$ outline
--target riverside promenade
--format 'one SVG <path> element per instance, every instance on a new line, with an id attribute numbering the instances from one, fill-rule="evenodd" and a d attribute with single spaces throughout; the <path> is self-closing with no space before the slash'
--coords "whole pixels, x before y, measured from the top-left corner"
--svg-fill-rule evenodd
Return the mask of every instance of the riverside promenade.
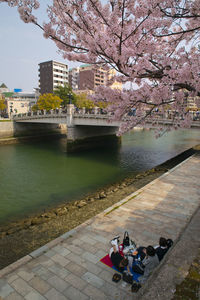
<path id="1" fill-rule="evenodd" d="M 0 299 L 11 300 L 48 300 L 101 300 L 106 299 L 110 300 L 149 299 L 172 299 L 174 294 L 176 284 L 180 283 L 187 274 L 189 268 L 197 253 L 200 242 L 200 212 L 199 208 L 200 198 L 200 156 L 197 154 L 190 157 L 168 172 L 88 221 L 61 236 L 0 271 Z M 101 263 L 100 259 L 108 253 L 110 246 L 109 242 L 116 235 L 120 235 L 122 241 L 124 230 L 128 230 L 130 236 L 139 245 L 157 245 L 160 235 L 175 240 L 173 248 L 167 254 L 163 261 L 154 272 L 152 276 L 136 295 L 131 292 L 130 284 L 123 288 L 121 281 L 116 284 L 112 282 L 114 270 Z"/>

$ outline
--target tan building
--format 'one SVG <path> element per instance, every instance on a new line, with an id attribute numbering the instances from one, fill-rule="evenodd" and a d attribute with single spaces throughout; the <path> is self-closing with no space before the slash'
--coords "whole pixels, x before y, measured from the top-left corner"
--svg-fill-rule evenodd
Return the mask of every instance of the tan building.
<path id="1" fill-rule="evenodd" d="M 74 92 L 78 95 L 83 94 L 90 95 L 94 94 L 94 90 L 91 90 L 87 89 L 85 90 L 77 90 Z"/>
<path id="2" fill-rule="evenodd" d="M 123 86 L 122 83 L 115 81 L 114 82 L 110 87 L 113 89 L 117 89 L 122 90 Z M 112 77 L 116 76 L 116 70 L 112 69 L 111 68 L 108 72 L 108 77 L 107 81 L 108 80 L 112 79 Z"/>
<path id="3" fill-rule="evenodd" d="M 27 93 L 21 92 L 19 93 L 9 93 L 9 95 L 5 93 L 5 102 L 7 107 L 6 110 L 9 118 L 13 116 L 11 115 L 17 114 L 21 114 L 31 112 L 31 109 L 34 104 L 36 104 L 38 96 L 37 93 Z"/>
<path id="4" fill-rule="evenodd" d="M 77 90 L 86 91 L 94 91 L 95 88 L 101 85 L 108 86 L 109 82 L 109 81 L 116 73 L 116 71 L 112 69 L 108 70 L 100 66 L 98 66 L 87 64 L 83 64 L 85 65 L 82 65 L 78 68 L 72 68 L 70 71 L 69 81 L 71 88 L 77 92 L 79 91 Z M 122 84 L 117 82 L 115 82 L 111 85 L 111 89 L 112 88 L 122 89 Z"/>
<path id="5" fill-rule="evenodd" d="M 199 97 L 195 96 L 197 97 L 188 97 L 187 100 L 187 106 L 189 110 L 196 110 L 197 108 L 197 104 L 195 104 L 199 102 Z"/>

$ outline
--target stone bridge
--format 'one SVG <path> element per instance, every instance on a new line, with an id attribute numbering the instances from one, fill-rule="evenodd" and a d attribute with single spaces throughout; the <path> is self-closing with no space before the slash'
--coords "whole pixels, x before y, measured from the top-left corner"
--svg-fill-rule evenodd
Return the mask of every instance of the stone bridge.
<path id="1" fill-rule="evenodd" d="M 62 109 L 49 111 L 50 112 L 42 111 L 33 112 L 26 114 L 21 114 L 13 116 L 13 121 L 19 123 L 23 123 L 58 124 L 67 124 L 67 142 L 70 148 L 82 148 L 87 145 L 87 149 L 89 146 L 89 144 L 95 144 L 98 146 L 99 143 L 111 141 L 115 140 L 116 142 L 120 139 L 116 137 L 116 133 L 120 125 L 120 122 L 113 121 L 109 121 L 109 115 L 102 113 L 100 109 L 97 107 L 87 112 L 84 108 L 76 111 L 73 104 L 68 104 L 66 113 L 61 110 Z"/>
<path id="2" fill-rule="evenodd" d="M 73 104 L 68 104 L 66 112 L 64 112 L 60 109 L 54 110 L 48 111 L 50 112 L 42 111 L 33 112 L 26 114 L 21 114 L 13 116 L 13 120 L 18 123 L 24 123 L 65 124 L 67 125 L 67 138 L 68 144 L 80 144 L 84 144 L 83 140 L 88 146 L 94 139 L 99 141 L 105 138 L 107 142 L 110 137 L 117 139 L 116 134 L 120 125 L 120 122 L 114 121 L 110 121 L 110 114 L 104 114 L 97 106 L 91 110 L 87 112 L 85 108 L 76 111 Z M 154 128 L 160 126 L 168 126 L 172 125 L 172 120 L 168 118 L 163 118 L 160 117 L 152 119 L 152 118 L 147 119 L 145 127 L 150 128 Z M 200 120 L 192 121 L 191 128 L 200 128 Z M 127 118 L 131 118 L 128 115 Z"/>

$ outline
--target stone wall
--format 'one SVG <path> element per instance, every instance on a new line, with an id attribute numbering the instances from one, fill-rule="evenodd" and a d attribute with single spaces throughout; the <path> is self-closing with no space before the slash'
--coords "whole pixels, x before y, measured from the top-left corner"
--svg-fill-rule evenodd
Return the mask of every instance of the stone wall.
<path id="1" fill-rule="evenodd" d="M 9 122 L 0 122 L 0 138 L 14 137 L 27 136 L 38 136 L 48 134 L 56 134 L 54 133 L 62 134 L 66 133 L 66 126 L 58 124 L 49 124 L 29 123 L 18 123 L 11 121 L 7 121 Z"/>
<path id="2" fill-rule="evenodd" d="M 1 123 L 0 121 L 0 138 L 11 137 L 13 137 L 14 133 L 14 125 L 12 121 L 7 121 L 9 122 L 5 121 L 7 122 L 2 121 Z"/>

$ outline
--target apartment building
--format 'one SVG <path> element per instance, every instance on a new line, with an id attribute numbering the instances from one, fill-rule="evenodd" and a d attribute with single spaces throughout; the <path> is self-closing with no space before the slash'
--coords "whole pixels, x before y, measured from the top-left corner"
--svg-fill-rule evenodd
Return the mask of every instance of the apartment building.
<path id="1" fill-rule="evenodd" d="M 100 66 L 96 66 L 88 64 L 83 64 L 85 65 L 82 65 L 78 68 L 74 68 L 70 70 L 70 74 L 69 83 L 73 90 L 78 91 L 76 92 L 85 91 L 94 91 L 95 88 L 101 85 L 107 86 L 108 85 L 108 81 L 116 74 L 116 70 L 111 69 L 108 70 Z M 122 89 L 122 84 L 117 82 L 115 82 L 111 87 L 111 88 L 115 88 Z"/>
<path id="2" fill-rule="evenodd" d="M 97 86 L 102 85 L 107 85 L 107 71 L 101 67 L 97 66 L 89 65 L 82 65 L 80 66 L 79 77 L 79 90 L 94 90 Z"/>
<path id="3" fill-rule="evenodd" d="M 48 93 L 52 93 L 58 86 L 64 86 L 64 85 L 69 83 L 68 76 L 68 66 L 65 64 L 59 62 L 53 61 L 46 61 L 48 62 L 43 62 L 39 64 L 39 86 L 40 94 Z"/>
<path id="4" fill-rule="evenodd" d="M 74 91 L 77 91 L 79 88 L 79 76 L 80 68 L 78 67 L 74 68 L 69 69 L 69 84 Z"/>
<path id="5" fill-rule="evenodd" d="M 197 110 L 197 104 L 200 103 L 200 97 L 196 96 L 197 97 L 188 97 L 187 95 L 185 102 L 186 107 L 187 105 L 188 110 Z"/>

